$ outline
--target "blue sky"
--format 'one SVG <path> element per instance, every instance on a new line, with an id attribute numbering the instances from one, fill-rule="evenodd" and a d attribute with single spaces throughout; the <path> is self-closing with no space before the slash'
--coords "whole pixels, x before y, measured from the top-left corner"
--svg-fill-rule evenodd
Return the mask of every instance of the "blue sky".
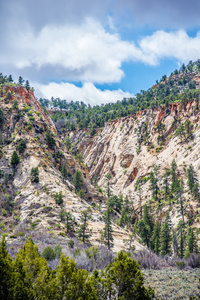
<path id="1" fill-rule="evenodd" d="M 0 1 L 0 23 L 1 27 L 0 36 L 1 43 L 0 52 L 0 60 L 1 72 L 5 75 L 12 74 L 14 79 L 18 80 L 19 75 L 28 80 L 35 89 L 36 96 L 45 98 L 58 97 L 62 99 L 83 101 L 92 105 L 117 101 L 125 97 L 130 97 L 143 90 L 148 89 L 165 74 L 169 75 L 174 69 L 178 68 L 184 63 L 200 58 L 200 1 L 194 0 L 188 1 L 170 0 L 166 1 L 158 0 L 100 0 L 72 0 L 36 0 L 32 1 L 22 0 L 12 0 L 8 1 Z"/>

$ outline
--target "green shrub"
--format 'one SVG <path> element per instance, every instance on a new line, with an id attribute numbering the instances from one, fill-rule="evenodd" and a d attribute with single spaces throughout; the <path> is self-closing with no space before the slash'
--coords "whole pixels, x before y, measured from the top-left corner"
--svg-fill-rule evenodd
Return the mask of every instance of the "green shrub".
<path id="1" fill-rule="evenodd" d="M 45 248 L 42 254 L 42 257 L 46 258 L 45 259 L 50 261 L 55 259 L 56 258 L 56 254 L 54 250 L 50 247 L 49 246 Z"/>
<path id="2" fill-rule="evenodd" d="M 69 240 L 68 244 L 69 248 L 74 248 L 74 241 L 73 240 Z"/>

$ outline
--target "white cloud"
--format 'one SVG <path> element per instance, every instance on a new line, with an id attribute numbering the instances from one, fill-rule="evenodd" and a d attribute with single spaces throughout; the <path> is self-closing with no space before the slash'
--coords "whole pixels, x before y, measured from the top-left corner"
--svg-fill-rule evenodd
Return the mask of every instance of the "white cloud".
<path id="1" fill-rule="evenodd" d="M 197 33 L 196 37 L 189 37 L 185 31 L 179 30 L 180 31 L 172 32 L 158 31 L 151 35 L 142 39 L 139 44 L 140 48 L 144 55 L 144 59 L 151 64 L 158 64 L 160 59 L 167 58 L 174 58 L 182 62 L 187 62 L 190 60 L 196 60 L 200 58 L 200 33 Z"/>
<path id="2" fill-rule="evenodd" d="M 102 83 L 115 82 L 119 82 L 124 75 L 121 66 L 123 62 L 132 59 L 137 58 L 141 55 L 140 50 L 135 47 L 134 44 L 127 41 L 122 41 L 118 35 L 107 32 L 101 24 L 92 19 L 88 19 L 81 25 L 74 25 L 70 24 L 61 26 L 45 26 L 39 33 L 35 33 L 33 29 L 29 27 L 23 31 L 18 32 L 14 32 L 10 40 L 10 47 L 14 46 L 15 50 L 11 54 L 5 53 L 0 57 L 0 64 L 13 64 L 16 68 L 21 69 L 28 67 L 32 67 L 34 73 L 34 68 L 39 69 L 42 73 L 49 66 L 54 67 L 55 72 L 62 73 L 62 80 L 82 81 L 83 82 L 88 81 Z"/>
<path id="3" fill-rule="evenodd" d="M 103 90 L 98 89 L 91 83 L 84 83 L 82 87 L 78 87 L 73 84 L 69 83 L 60 83 L 60 84 L 52 82 L 47 85 L 42 85 L 35 83 L 34 86 L 36 90 L 35 94 L 39 97 L 44 97 L 49 99 L 53 96 L 54 97 L 58 97 L 62 99 L 78 101 L 82 101 L 88 104 L 95 105 L 99 104 L 104 103 L 116 102 L 117 100 L 121 100 L 125 97 L 126 98 L 134 97 L 134 95 L 128 92 L 124 92 L 120 89 L 116 90 Z"/>

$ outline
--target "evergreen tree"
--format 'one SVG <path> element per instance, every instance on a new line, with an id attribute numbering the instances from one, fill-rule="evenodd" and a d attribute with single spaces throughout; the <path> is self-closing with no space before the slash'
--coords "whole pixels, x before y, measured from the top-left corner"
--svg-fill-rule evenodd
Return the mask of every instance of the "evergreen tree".
<path id="1" fill-rule="evenodd" d="M 198 252 L 197 241 L 195 236 L 194 229 L 190 227 L 188 228 L 187 239 L 187 247 L 185 255 L 186 257 L 190 256 L 188 255 L 194 252 L 196 253 Z"/>
<path id="2" fill-rule="evenodd" d="M 143 181 L 141 177 L 137 179 L 135 187 L 135 192 L 136 190 L 139 197 L 139 209 L 140 219 L 142 219 L 142 187 Z"/>
<path id="3" fill-rule="evenodd" d="M 184 199 L 183 195 L 184 191 L 184 187 L 183 178 L 181 178 L 180 181 L 178 181 L 179 184 L 177 185 L 176 196 L 178 201 L 180 205 L 180 208 L 178 210 L 181 214 L 183 222 L 184 222 L 184 220 L 185 210 L 186 210 L 184 206 Z"/>
<path id="4" fill-rule="evenodd" d="M 25 88 L 28 90 L 26 91 L 30 91 L 30 84 L 28 80 L 26 80 L 25 83 Z"/>
<path id="5" fill-rule="evenodd" d="M 110 187 L 110 180 L 112 179 L 112 175 L 110 172 L 105 175 L 105 179 L 107 180 L 107 197 L 109 198 L 111 194 Z"/>
<path id="6" fill-rule="evenodd" d="M 4 235 L 0 244 L 0 299 L 5 300 L 9 300 L 13 299 L 12 294 L 13 296 L 13 263 L 12 259 L 8 253 L 6 243 L 5 237 Z"/>
<path id="7" fill-rule="evenodd" d="M 163 256 L 167 254 L 171 255 L 171 243 L 172 239 L 171 234 L 170 222 L 169 215 L 167 215 L 164 222 L 161 227 L 160 241 L 161 245 L 160 250 L 160 254 Z"/>
<path id="8" fill-rule="evenodd" d="M 12 75 L 9 75 L 8 77 L 8 81 L 10 82 L 14 82 L 13 81 Z"/>
<path id="9" fill-rule="evenodd" d="M 158 199 L 158 195 L 159 189 L 158 184 L 158 180 L 157 176 L 158 168 L 157 166 L 154 166 L 154 173 L 152 170 L 150 173 L 150 177 L 149 175 L 150 181 L 150 188 L 152 191 L 152 195 L 156 202 Z"/>
<path id="10" fill-rule="evenodd" d="M 1 108 L 0 106 L 0 128 L 2 126 L 4 119 L 4 114 L 2 109 Z"/>
<path id="11" fill-rule="evenodd" d="M 24 85 L 23 84 L 25 80 L 20 76 L 19 77 L 18 82 L 20 85 Z"/>
<path id="12" fill-rule="evenodd" d="M 169 181 L 170 171 L 168 168 L 165 168 L 165 172 L 163 178 L 164 176 L 163 180 L 164 196 L 166 202 L 167 200 L 167 199 L 170 193 Z"/>
<path id="13" fill-rule="evenodd" d="M 194 167 L 190 164 L 188 169 L 187 170 L 187 175 L 188 179 L 187 184 L 192 195 L 197 199 L 199 199 L 200 195 L 199 194 L 199 185 L 198 180 L 196 176 L 196 172 L 194 171 Z"/>
<path id="14" fill-rule="evenodd" d="M 33 182 L 38 183 L 39 181 L 39 171 L 38 167 L 34 167 L 36 168 L 32 168 L 31 171 L 31 182 Z"/>
<path id="15" fill-rule="evenodd" d="M 142 299 L 144 300 L 149 299 L 149 300 L 154 298 L 154 291 L 150 288 L 146 289 L 144 286 L 144 279 L 142 274 L 139 269 L 139 264 L 134 260 L 128 257 L 127 253 L 123 253 L 123 251 L 120 251 L 113 264 L 109 264 L 106 269 L 103 273 L 103 277 L 101 281 L 104 289 L 99 299 L 112 299 L 131 300 L 133 299 L 138 300 Z"/>
<path id="16" fill-rule="evenodd" d="M 20 160 L 20 159 L 16 151 L 13 152 L 10 162 L 12 166 L 13 164 L 13 167 L 15 167 L 19 164 Z"/>
<path id="17" fill-rule="evenodd" d="M 63 179 L 67 179 L 68 177 L 68 172 L 66 166 L 64 165 L 61 170 L 61 172 Z"/>
<path id="18" fill-rule="evenodd" d="M 143 243 L 148 247 L 150 247 L 151 235 L 151 233 L 149 225 L 146 224 L 143 219 L 138 222 L 138 231 Z"/>
<path id="19" fill-rule="evenodd" d="M 85 240 L 89 238 L 91 235 L 91 231 L 88 230 L 88 222 L 91 218 L 90 212 L 92 212 L 88 209 L 83 211 L 82 210 L 81 217 L 81 223 L 78 230 L 78 236 L 83 242 L 84 244 L 85 242 Z"/>
<path id="20" fill-rule="evenodd" d="M 160 251 L 160 225 L 158 221 L 156 221 L 154 225 L 154 228 L 152 238 L 152 250 L 158 255 Z"/>
<path id="21" fill-rule="evenodd" d="M 81 189 L 83 184 L 81 174 L 82 173 L 78 170 L 76 170 L 74 174 L 73 181 L 75 188 L 76 193 L 78 193 Z"/>
<path id="22" fill-rule="evenodd" d="M 61 205 L 63 204 L 63 195 L 61 190 L 58 194 L 58 191 L 55 195 L 54 193 L 54 198 L 56 202 L 56 204 Z"/>
<path id="23" fill-rule="evenodd" d="M 185 249 L 185 236 L 184 231 L 181 226 L 180 231 L 180 235 L 179 250 L 179 255 L 181 259 L 184 257 Z"/>
<path id="24" fill-rule="evenodd" d="M 130 209 L 130 202 L 128 197 L 126 194 L 125 200 L 123 204 L 122 210 L 121 212 L 121 216 L 119 220 L 119 226 L 124 227 L 124 226 L 128 226 L 131 222 Z"/>
<path id="25" fill-rule="evenodd" d="M 112 214 L 111 209 L 108 207 L 105 213 L 105 225 L 103 230 L 104 232 L 103 237 L 104 235 L 104 239 L 105 245 L 106 245 L 108 249 L 111 249 L 112 248 L 114 244 L 113 243 L 113 234 L 112 236 L 113 231 L 112 226 L 112 222 L 111 218 Z"/>
<path id="26" fill-rule="evenodd" d="M 188 119 L 187 118 L 184 124 L 187 137 L 187 138 L 191 136 L 192 132 L 192 124 L 190 120 Z"/>
<path id="27" fill-rule="evenodd" d="M 74 232 L 75 220 L 74 216 L 69 212 L 66 212 L 65 217 L 65 224 L 67 231 L 67 233 L 71 233 Z"/>
<path id="28" fill-rule="evenodd" d="M 177 175 L 176 171 L 177 173 L 177 165 L 175 161 L 175 159 L 173 159 L 171 166 L 171 171 L 170 169 L 171 177 L 171 189 L 172 193 L 176 193 L 177 189 L 179 186 L 179 184 Z"/>
<path id="29" fill-rule="evenodd" d="M 53 133 L 49 130 L 47 130 L 46 135 L 46 142 L 49 148 L 54 149 L 54 148 L 56 145 L 56 144 Z"/>

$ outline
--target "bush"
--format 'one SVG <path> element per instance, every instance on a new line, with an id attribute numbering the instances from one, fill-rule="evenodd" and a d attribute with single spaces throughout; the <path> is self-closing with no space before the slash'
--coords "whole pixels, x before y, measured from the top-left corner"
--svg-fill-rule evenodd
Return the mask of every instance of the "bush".
<path id="1" fill-rule="evenodd" d="M 74 248 L 74 241 L 72 240 L 71 239 L 68 243 L 69 248 Z"/>
<path id="2" fill-rule="evenodd" d="M 200 255 L 199 255 L 195 253 L 191 253 L 190 257 L 187 259 L 187 266 L 191 267 L 192 268 L 199 268 Z"/>
<path id="3" fill-rule="evenodd" d="M 56 254 L 54 250 L 49 246 L 45 248 L 42 254 L 42 258 L 43 256 L 46 260 L 50 260 L 50 261 L 55 259 L 56 258 Z"/>
<path id="4" fill-rule="evenodd" d="M 26 140 L 20 139 L 17 141 L 16 149 L 20 154 L 24 153 L 24 152 L 26 148 Z"/>
<path id="5" fill-rule="evenodd" d="M 134 259 L 137 260 L 141 268 L 146 269 L 160 269 L 162 265 L 163 267 L 164 262 L 161 258 L 151 251 L 143 250 L 144 251 L 140 251 L 135 254 L 134 255 Z"/>
<path id="6" fill-rule="evenodd" d="M 36 168 L 32 168 L 31 171 L 31 182 L 33 182 L 38 183 L 39 181 L 39 172 L 38 167 L 34 167 Z"/>

